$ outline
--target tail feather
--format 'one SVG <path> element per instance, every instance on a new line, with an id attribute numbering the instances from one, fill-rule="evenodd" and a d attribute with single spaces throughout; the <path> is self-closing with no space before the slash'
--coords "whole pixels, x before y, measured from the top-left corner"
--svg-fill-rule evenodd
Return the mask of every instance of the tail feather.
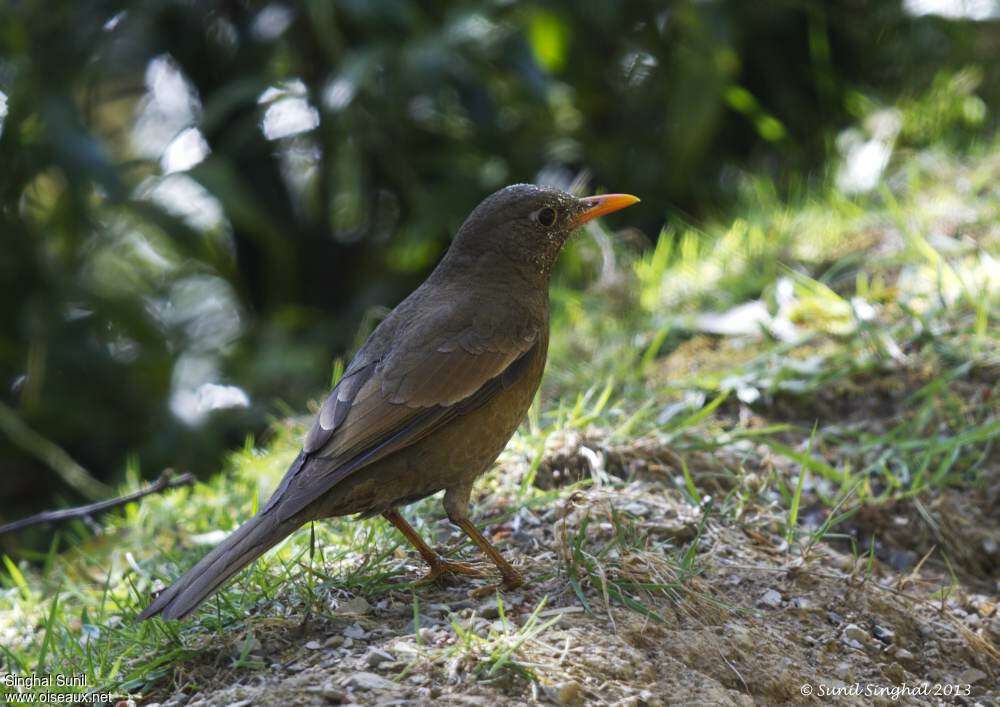
<path id="1" fill-rule="evenodd" d="M 236 573 L 290 534 L 302 524 L 297 518 L 280 521 L 277 513 L 266 511 L 250 519 L 214 548 L 181 577 L 159 595 L 139 616 L 141 621 L 159 614 L 165 619 L 179 619 L 188 615 Z"/>

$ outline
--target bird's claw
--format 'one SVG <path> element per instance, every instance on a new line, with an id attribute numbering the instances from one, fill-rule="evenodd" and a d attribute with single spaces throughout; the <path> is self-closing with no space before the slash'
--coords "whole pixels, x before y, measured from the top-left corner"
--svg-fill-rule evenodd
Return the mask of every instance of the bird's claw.
<path id="1" fill-rule="evenodd" d="M 469 594 L 470 598 L 477 599 L 481 599 L 489 596 L 499 591 L 511 591 L 522 586 L 524 582 L 522 576 L 518 573 L 504 578 L 501 583 L 487 585 L 470 590 Z"/>
<path id="2" fill-rule="evenodd" d="M 462 575 L 472 577 L 483 577 L 487 574 L 473 565 L 461 562 L 440 559 L 431 566 L 431 570 L 419 581 L 422 583 L 431 583 L 439 581 L 444 578 L 457 575 Z"/>

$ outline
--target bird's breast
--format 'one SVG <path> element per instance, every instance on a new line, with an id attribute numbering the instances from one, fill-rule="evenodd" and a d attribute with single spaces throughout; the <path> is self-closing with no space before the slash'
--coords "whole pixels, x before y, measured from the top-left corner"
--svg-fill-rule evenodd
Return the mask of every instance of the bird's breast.
<path id="1" fill-rule="evenodd" d="M 548 334 L 547 328 L 541 334 L 539 342 L 532 350 L 523 374 L 481 407 L 455 419 L 419 444 L 411 461 L 411 470 L 414 474 L 434 483 L 439 489 L 459 485 L 474 479 L 487 470 L 503 450 L 525 417 L 539 386 L 544 370 L 547 356 Z"/>

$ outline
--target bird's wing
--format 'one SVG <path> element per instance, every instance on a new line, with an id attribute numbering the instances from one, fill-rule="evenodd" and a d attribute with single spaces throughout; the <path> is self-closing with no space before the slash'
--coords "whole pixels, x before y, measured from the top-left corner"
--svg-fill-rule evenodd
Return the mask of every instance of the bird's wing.
<path id="1" fill-rule="evenodd" d="M 452 418 L 478 408 L 519 378 L 540 339 L 541 323 L 507 317 L 506 321 L 480 316 L 462 319 L 458 308 L 446 307 L 419 326 L 401 326 L 382 356 L 373 355 L 363 346 L 323 405 L 306 439 L 303 454 L 309 457 L 306 463 L 293 465 L 264 510 L 279 507 L 282 519 L 299 512 L 356 470 L 416 442 Z"/>

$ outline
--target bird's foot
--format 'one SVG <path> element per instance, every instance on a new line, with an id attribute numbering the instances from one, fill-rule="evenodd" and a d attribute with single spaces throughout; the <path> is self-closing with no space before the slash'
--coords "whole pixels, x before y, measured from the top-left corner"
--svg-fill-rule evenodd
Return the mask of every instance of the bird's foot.
<path id="1" fill-rule="evenodd" d="M 505 577 L 501 583 L 488 585 L 471 590 L 469 593 L 470 598 L 479 599 L 487 597 L 499 591 L 511 591 L 520 587 L 524 584 L 523 576 L 517 572 Z"/>
<path id="2" fill-rule="evenodd" d="M 487 576 L 485 572 L 473 565 L 461 562 L 446 560 L 440 558 L 432 563 L 430 571 L 422 578 L 421 583 L 430 583 L 439 581 L 447 577 L 451 577 L 457 575 L 461 575 L 473 577 L 482 577 Z"/>

